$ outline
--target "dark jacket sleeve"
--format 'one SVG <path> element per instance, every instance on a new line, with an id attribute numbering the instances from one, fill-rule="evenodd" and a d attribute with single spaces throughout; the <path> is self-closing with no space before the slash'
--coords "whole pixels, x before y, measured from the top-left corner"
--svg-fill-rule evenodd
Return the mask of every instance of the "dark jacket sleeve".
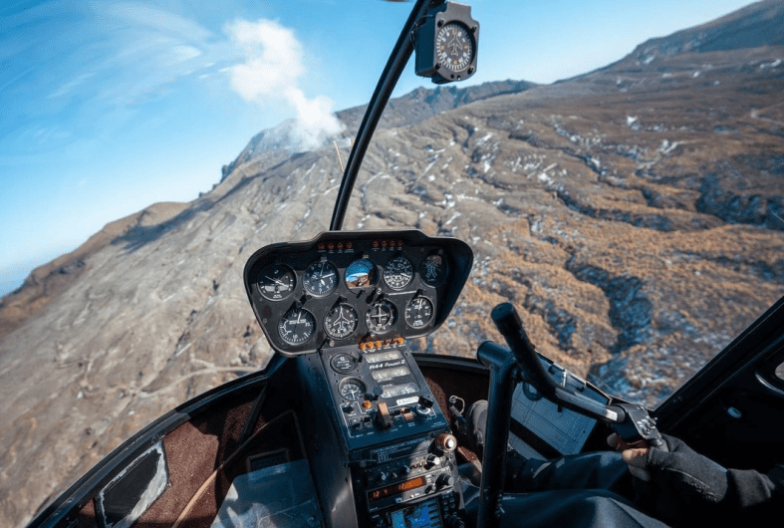
<path id="1" fill-rule="evenodd" d="M 738 519 L 749 525 L 767 526 L 771 515 L 779 522 L 784 511 L 784 466 L 778 465 L 767 474 L 753 470 L 727 469 L 694 451 L 677 438 L 664 436 L 670 451 L 651 450 L 647 455 L 646 466 L 651 475 L 651 482 L 634 481 L 640 504 L 664 521 L 676 526 L 712 525 L 716 526 L 731 525 Z"/>
<path id="2" fill-rule="evenodd" d="M 746 470 L 728 469 L 727 474 L 728 489 L 727 494 L 728 506 L 741 511 L 770 503 L 774 501 L 784 501 L 784 465 L 778 465 L 766 475 L 753 470 Z M 784 503 L 780 504 L 781 513 L 784 513 Z"/>

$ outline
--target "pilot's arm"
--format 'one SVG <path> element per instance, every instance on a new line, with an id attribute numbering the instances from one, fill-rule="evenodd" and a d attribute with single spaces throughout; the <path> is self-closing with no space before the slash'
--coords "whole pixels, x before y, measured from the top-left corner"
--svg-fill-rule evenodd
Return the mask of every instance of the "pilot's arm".
<path id="1" fill-rule="evenodd" d="M 754 470 L 727 469 L 694 451 L 677 438 L 663 435 L 670 452 L 627 445 L 614 434 L 608 440 L 611 445 L 622 452 L 622 456 L 634 478 L 638 504 L 659 518 L 675 526 L 693 526 L 697 525 L 714 526 L 728 525 L 737 519 L 751 525 L 782 525 L 781 515 L 784 511 L 784 465 L 776 465 L 767 475 Z"/>

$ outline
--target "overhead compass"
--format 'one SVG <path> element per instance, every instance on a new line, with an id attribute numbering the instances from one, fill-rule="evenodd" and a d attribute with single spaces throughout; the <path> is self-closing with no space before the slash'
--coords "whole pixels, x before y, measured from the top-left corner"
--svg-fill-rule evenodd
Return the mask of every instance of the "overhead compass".
<path id="1" fill-rule="evenodd" d="M 430 9 L 417 32 L 416 43 L 416 71 L 417 75 L 431 78 L 434 83 L 439 84 L 464 80 L 476 73 L 479 30 L 479 23 L 472 18 L 470 6 L 454 2 L 446 2 Z"/>
<path id="2" fill-rule="evenodd" d="M 475 47 L 471 36 L 468 29 L 463 24 L 456 22 L 451 22 L 444 25 L 437 30 L 436 39 L 436 55 L 440 64 L 451 72 L 458 73 L 466 70 L 472 62 L 475 52 Z"/>

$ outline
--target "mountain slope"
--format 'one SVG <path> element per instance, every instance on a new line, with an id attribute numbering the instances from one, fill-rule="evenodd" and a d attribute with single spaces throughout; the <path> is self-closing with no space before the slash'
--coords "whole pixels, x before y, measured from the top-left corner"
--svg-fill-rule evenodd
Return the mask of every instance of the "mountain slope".
<path id="1" fill-rule="evenodd" d="M 784 292 L 784 118 L 780 95 L 784 89 L 784 47 L 767 46 L 659 55 L 646 63 L 634 54 L 608 68 L 551 86 L 503 89 L 471 100 L 459 90 L 417 91 L 399 101 L 369 150 L 345 222 L 347 229 L 417 227 L 427 233 L 458 236 L 471 244 L 476 256 L 470 282 L 446 324 L 435 335 L 411 344 L 420 350 L 470 356 L 484 339 L 499 340 L 487 316 L 494 303 L 510 300 L 518 306 L 537 349 L 629 398 L 661 400 Z M 341 175 L 333 148 L 284 155 L 279 148 L 246 149 L 215 188 L 190 204 L 154 207 L 108 227 L 82 249 L 36 273 L 20 291 L 3 299 L 5 307 L 30 305 L 39 291 L 48 292 L 48 300 L 0 337 L 0 465 L 1 525 L 23 525 L 46 496 L 57 492 L 146 423 L 189 397 L 264 365 L 271 354 L 249 308 L 242 283 L 243 264 L 255 249 L 272 242 L 310 238 L 327 227 Z M 343 113 L 349 129 L 357 124 L 358 109 Z M 57 271 L 79 261 L 71 274 Z"/>

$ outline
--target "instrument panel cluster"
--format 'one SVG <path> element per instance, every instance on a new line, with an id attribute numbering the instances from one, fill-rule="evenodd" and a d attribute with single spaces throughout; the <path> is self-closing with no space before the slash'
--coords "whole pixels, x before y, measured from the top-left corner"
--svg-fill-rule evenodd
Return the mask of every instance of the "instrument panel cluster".
<path id="1" fill-rule="evenodd" d="M 245 287 L 257 318 L 273 348 L 286 356 L 314 352 L 323 347 L 333 347 L 353 343 L 370 344 L 426 335 L 438 328 L 451 309 L 468 276 L 473 259 L 471 249 L 461 240 L 442 237 L 428 237 L 418 230 L 390 231 L 325 232 L 309 242 L 279 243 L 262 248 L 251 257 L 245 267 Z"/>

